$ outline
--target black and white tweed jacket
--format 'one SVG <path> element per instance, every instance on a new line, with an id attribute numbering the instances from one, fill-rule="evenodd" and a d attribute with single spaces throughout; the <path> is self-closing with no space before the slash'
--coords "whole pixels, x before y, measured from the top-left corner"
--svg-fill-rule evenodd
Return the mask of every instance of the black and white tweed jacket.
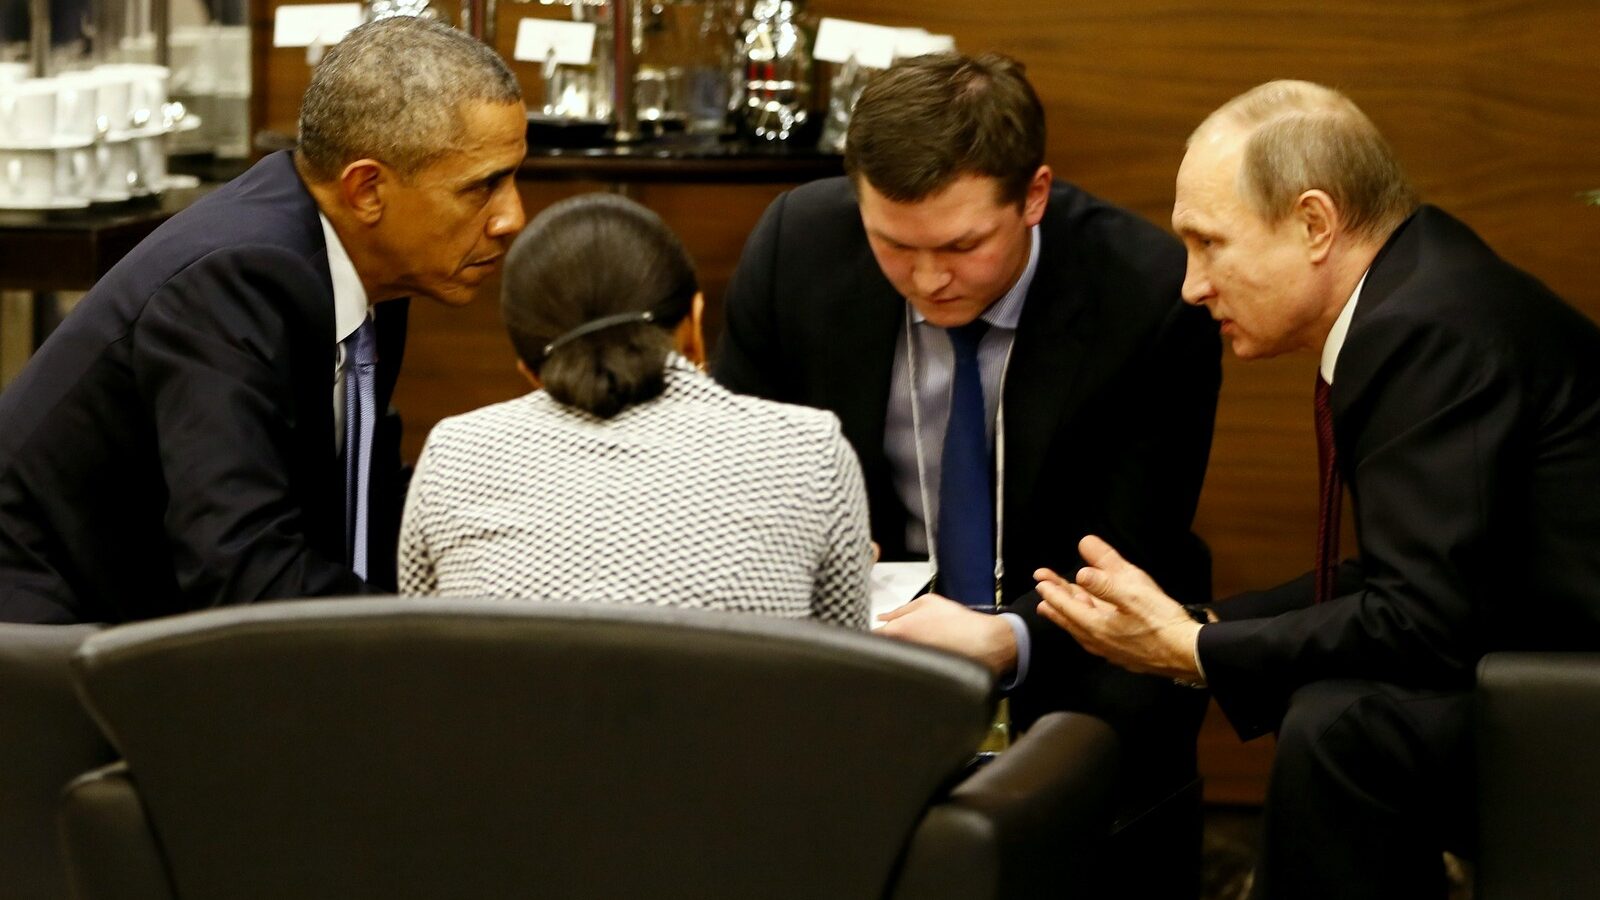
<path id="1" fill-rule="evenodd" d="M 399 580 L 401 593 L 676 605 L 819 619 L 856 628 L 866 627 L 870 548 L 867 510 L 859 464 L 832 413 L 732 394 L 678 355 L 669 358 L 664 394 L 605 421 L 564 406 L 540 391 L 441 421 L 430 434 L 410 486 L 400 538 Z"/>

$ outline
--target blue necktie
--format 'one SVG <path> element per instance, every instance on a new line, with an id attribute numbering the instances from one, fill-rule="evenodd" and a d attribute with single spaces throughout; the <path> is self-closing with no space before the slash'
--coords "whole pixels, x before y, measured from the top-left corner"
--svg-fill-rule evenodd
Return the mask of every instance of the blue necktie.
<path id="1" fill-rule="evenodd" d="M 978 346 L 989 324 L 980 319 L 947 331 L 954 351 L 955 362 L 950 409 L 941 462 L 940 501 L 936 539 L 939 588 L 943 594 L 967 606 L 992 610 L 995 604 L 994 512 L 990 457 L 986 429 L 986 410 L 978 361 Z"/>
<path id="2" fill-rule="evenodd" d="M 358 577 L 364 580 L 368 577 L 368 511 L 370 499 L 370 464 L 376 414 L 375 392 L 376 337 L 374 320 L 369 316 L 358 329 L 344 340 L 346 359 L 344 388 L 345 410 L 344 448 L 345 464 L 347 546 L 351 565 Z"/>

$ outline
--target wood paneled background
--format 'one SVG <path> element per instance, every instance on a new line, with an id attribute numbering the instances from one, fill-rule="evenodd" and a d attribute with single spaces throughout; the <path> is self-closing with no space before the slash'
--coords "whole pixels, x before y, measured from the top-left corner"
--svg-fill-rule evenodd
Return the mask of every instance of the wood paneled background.
<path id="1" fill-rule="evenodd" d="M 1050 134 L 1048 160 L 1062 176 L 1165 225 L 1185 137 L 1207 112 L 1261 80 L 1292 76 L 1328 83 L 1347 91 L 1386 132 L 1425 198 L 1459 215 L 1510 260 L 1540 277 L 1592 317 L 1600 318 L 1600 208 L 1583 207 L 1576 194 L 1600 185 L 1600 3 L 1590 0 L 1028 0 L 812 0 L 810 13 L 951 33 L 964 51 L 1002 50 L 1023 60 L 1046 107 Z M 1227 358 L 1216 439 L 1197 527 L 1213 548 L 1218 596 L 1292 577 L 1310 567 L 1315 527 L 1315 455 L 1309 411 L 1315 361 L 1306 357 L 1242 364 Z M 398 402 L 407 418 L 410 454 L 436 419 L 520 392 L 492 293 L 462 311 L 418 305 Z M 714 311 L 748 229 L 781 186 L 649 186 L 633 194 L 678 228 L 698 260 Z M 1241 746 L 1214 715 L 1201 739 L 1209 798 L 1223 803 L 1259 800 L 1270 741 Z M 302 50 L 266 50 L 272 0 L 256 0 L 266 78 L 257 100 L 258 121 L 290 132 L 307 71 Z M 530 214 L 563 196 L 602 185 L 530 182 L 523 187 Z M 517 16 L 551 13 L 502 1 L 499 47 L 508 51 Z"/>

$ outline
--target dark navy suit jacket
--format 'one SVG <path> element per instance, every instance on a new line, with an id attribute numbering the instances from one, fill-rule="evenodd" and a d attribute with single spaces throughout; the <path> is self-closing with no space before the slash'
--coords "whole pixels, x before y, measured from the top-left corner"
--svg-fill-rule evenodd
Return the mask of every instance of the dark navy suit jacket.
<path id="1" fill-rule="evenodd" d="M 1247 738 L 1277 728 L 1296 689 L 1323 679 L 1361 679 L 1425 689 L 1470 689 L 1477 660 L 1490 650 L 1591 650 L 1600 645 L 1600 329 L 1534 279 L 1499 259 L 1466 225 L 1427 205 L 1396 231 L 1372 264 L 1336 365 L 1331 395 L 1338 460 L 1353 502 L 1359 559 L 1342 567 L 1338 598 L 1314 605 L 1310 578 L 1216 604 L 1221 623 L 1202 628 L 1199 651 L 1213 693 L 1237 730 Z"/>
<path id="2" fill-rule="evenodd" d="M 0 620 L 31 622 L 127 621 L 221 604 L 368 591 L 346 563 L 343 469 L 336 458 L 331 404 L 336 346 L 331 278 L 317 208 L 285 152 L 271 156 L 162 225 L 98 282 L 0 397 Z M 374 449 L 373 582 L 391 584 L 398 509 L 398 428 L 389 422 Z M 379 409 L 387 408 L 404 345 L 405 301 L 379 304 Z"/>
<path id="3" fill-rule="evenodd" d="M 1099 533 L 1188 603 L 1210 597 L 1209 557 L 1191 527 L 1207 462 L 1220 379 L 1220 339 L 1207 313 L 1180 302 L 1185 256 L 1177 241 L 1143 219 L 1058 180 L 1041 223 L 1041 255 L 1020 319 L 1005 382 L 1005 599 L 1029 624 L 1033 650 L 1029 678 L 1012 697 L 1012 713 L 1022 724 L 1053 708 L 1096 711 L 1120 726 L 1157 719 L 1147 711 L 1171 692 L 1171 683 L 1110 668 L 1087 656 L 1065 631 L 1038 616 L 1032 572 L 1043 565 L 1070 576 L 1082 565 L 1075 545 L 1084 534 Z M 895 344 L 904 320 L 905 301 L 883 275 L 871 251 L 849 180 L 836 178 L 807 184 L 776 199 L 749 239 L 729 288 L 714 375 L 733 390 L 832 410 L 860 458 L 868 490 L 873 535 L 887 559 L 903 558 L 906 511 L 896 491 L 883 445 Z"/>

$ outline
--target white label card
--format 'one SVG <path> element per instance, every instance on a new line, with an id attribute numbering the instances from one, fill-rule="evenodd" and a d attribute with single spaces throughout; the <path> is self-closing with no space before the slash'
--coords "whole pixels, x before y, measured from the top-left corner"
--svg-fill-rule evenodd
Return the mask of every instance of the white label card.
<path id="1" fill-rule="evenodd" d="M 513 57 L 517 61 L 542 63 L 547 61 L 553 51 L 556 63 L 570 65 L 588 65 L 592 60 L 596 31 L 596 24 L 547 19 L 523 18 L 519 23 Z"/>
<path id="2" fill-rule="evenodd" d="M 315 45 L 329 46 L 336 43 L 362 22 L 361 4 L 357 3 L 336 3 L 332 4 L 297 4 L 280 6 L 275 10 L 273 46 L 278 47 L 303 47 Z"/>
<path id="3" fill-rule="evenodd" d="M 842 19 L 824 18 L 819 26 L 813 54 L 816 59 L 837 63 L 845 63 L 853 57 L 859 65 L 879 69 L 888 68 L 896 59 L 954 49 L 955 45 L 952 36 L 930 34 L 922 29 L 890 27 Z"/>

